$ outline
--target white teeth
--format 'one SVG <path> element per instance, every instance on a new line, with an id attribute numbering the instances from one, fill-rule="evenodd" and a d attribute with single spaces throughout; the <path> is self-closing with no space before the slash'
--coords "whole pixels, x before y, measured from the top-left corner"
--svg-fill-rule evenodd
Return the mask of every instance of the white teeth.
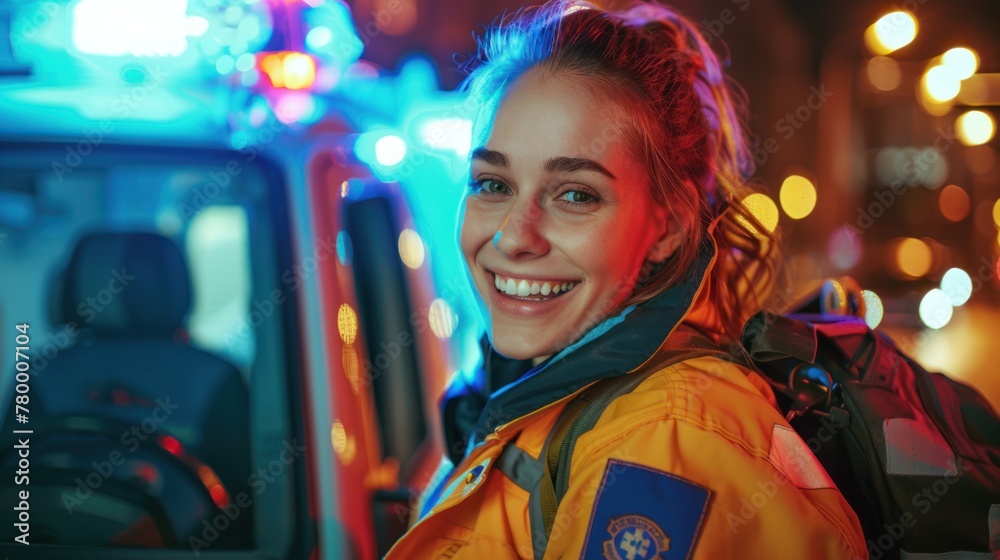
<path id="1" fill-rule="evenodd" d="M 509 295 L 515 295 L 517 292 L 517 288 L 515 283 L 513 279 L 508 279 L 506 284 L 503 290 Z"/>
<path id="2" fill-rule="evenodd" d="M 526 280 L 521 280 L 517 288 L 517 295 L 522 297 L 526 296 L 530 294 L 530 286 Z"/>
<path id="3" fill-rule="evenodd" d="M 498 275 L 494 274 L 494 282 L 497 290 L 512 296 L 525 297 L 532 295 L 548 296 L 551 294 L 555 295 L 567 292 L 576 286 L 577 282 L 567 282 L 559 283 L 530 281 L 521 279 L 507 278 L 505 279 Z"/>

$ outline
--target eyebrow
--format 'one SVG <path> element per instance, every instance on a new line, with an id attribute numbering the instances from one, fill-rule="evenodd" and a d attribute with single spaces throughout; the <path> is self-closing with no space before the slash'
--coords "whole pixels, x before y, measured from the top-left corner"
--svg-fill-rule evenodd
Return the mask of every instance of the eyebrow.
<path id="1" fill-rule="evenodd" d="M 549 172 L 557 172 L 590 171 L 602 174 L 612 179 L 618 178 L 604 166 L 590 159 L 584 158 L 559 156 L 545 160 L 544 169 Z M 481 147 L 474 150 L 471 155 L 471 159 L 477 159 L 494 166 L 506 168 L 510 167 L 509 158 L 503 153 Z"/>

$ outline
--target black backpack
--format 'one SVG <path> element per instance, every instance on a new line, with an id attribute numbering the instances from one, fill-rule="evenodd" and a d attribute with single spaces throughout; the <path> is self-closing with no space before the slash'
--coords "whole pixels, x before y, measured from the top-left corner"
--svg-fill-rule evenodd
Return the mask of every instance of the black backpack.
<path id="1" fill-rule="evenodd" d="M 577 437 L 592 428 L 610 401 L 634 389 L 642 380 L 666 365 L 694 357 L 712 355 L 759 370 L 772 385 L 789 422 L 817 456 L 860 519 L 871 560 L 917 559 L 956 560 L 1000 558 L 1000 418 L 987 401 L 970 387 L 938 373 L 929 373 L 901 352 L 887 337 L 870 329 L 861 318 L 841 315 L 780 315 L 760 311 L 745 324 L 741 343 L 722 350 L 690 328 L 678 333 L 681 344 L 670 348 L 661 364 L 643 374 L 614 377 L 597 382 L 570 403 L 557 421 L 549 448 L 548 464 L 556 499 L 542 500 L 545 525 L 549 530 L 559 502 L 568 488 L 568 468 Z"/>

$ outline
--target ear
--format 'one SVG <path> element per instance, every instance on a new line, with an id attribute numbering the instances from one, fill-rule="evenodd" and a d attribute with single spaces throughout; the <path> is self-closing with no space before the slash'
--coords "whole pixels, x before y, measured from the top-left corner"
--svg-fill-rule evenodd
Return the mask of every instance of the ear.
<path id="1" fill-rule="evenodd" d="M 675 216 L 663 210 L 661 224 L 664 224 L 658 232 L 658 236 L 653 242 L 647 255 L 647 260 L 654 263 L 661 263 L 670 258 L 687 238 L 688 233 L 686 228 Z"/>

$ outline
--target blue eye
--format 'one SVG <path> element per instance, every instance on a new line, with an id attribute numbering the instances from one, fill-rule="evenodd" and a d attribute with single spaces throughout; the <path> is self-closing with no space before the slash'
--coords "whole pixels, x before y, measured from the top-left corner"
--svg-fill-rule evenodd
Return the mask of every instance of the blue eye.
<path id="1" fill-rule="evenodd" d="M 492 179 L 483 179 L 479 180 L 474 180 L 469 183 L 470 192 L 473 194 L 479 194 L 487 196 L 505 194 L 509 191 L 509 188 L 502 182 Z"/>
<path id="2" fill-rule="evenodd" d="M 598 197 L 585 191 L 577 190 L 568 190 L 558 198 L 574 205 L 585 205 L 594 203 L 598 201 Z"/>

